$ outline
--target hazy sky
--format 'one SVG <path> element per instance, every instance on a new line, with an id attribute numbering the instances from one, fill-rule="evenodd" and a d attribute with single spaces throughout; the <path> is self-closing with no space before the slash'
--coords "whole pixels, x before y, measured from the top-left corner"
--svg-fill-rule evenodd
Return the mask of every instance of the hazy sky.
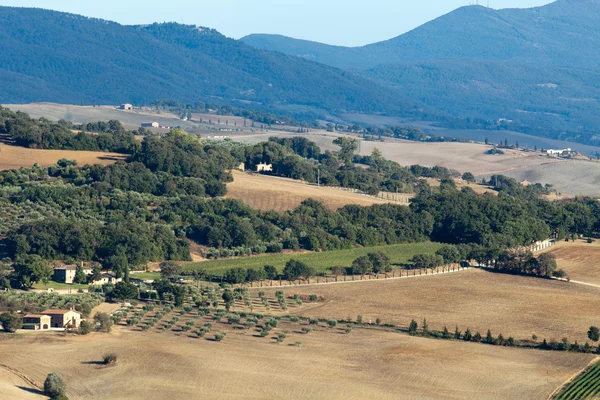
<path id="1" fill-rule="evenodd" d="M 251 33 L 274 33 L 332 44 L 353 46 L 366 44 L 395 37 L 456 8 L 469 4 L 469 0 L 245 0 L 100 0 L 0 0 L 0 5 L 47 8 L 111 20 L 124 24 L 137 24 L 172 21 L 211 27 L 230 37 L 238 38 Z M 532 7 L 548 4 L 551 0 L 490 0 L 490 6 L 494 8 Z M 487 0 L 479 0 L 480 4 L 487 5 Z"/>

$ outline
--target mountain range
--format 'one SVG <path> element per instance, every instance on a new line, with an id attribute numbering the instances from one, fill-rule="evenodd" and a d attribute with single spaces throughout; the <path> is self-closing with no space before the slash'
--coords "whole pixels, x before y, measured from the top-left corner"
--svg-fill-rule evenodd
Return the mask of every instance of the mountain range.
<path id="1" fill-rule="evenodd" d="M 415 120 L 432 121 L 447 127 L 473 127 L 489 129 L 511 129 L 536 135 L 600 145 L 600 22 L 600 0 L 559 0 L 546 6 L 527 9 L 495 10 L 479 6 L 463 7 L 393 39 L 361 47 L 349 48 L 299 40 L 276 35 L 251 35 L 239 40 L 229 39 L 213 29 L 173 23 L 127 26 L 108 21 L 41 9 L 0 7 L 0 45 L 6 57 L 0 57 L 0 103 L 50 101 L 63 103 L 114 104 L 125 102 L 144 105 L 163 98 L 191 103 L 199 100 L 251 108 L 262 108 L 296 116 L 317 117 L 347 116 L 358 113 L 404 117 Z"/>
<path id="2" fill-rule="evenodd" d="M 535 132 L 553 130 L 556 137 L 599 144 L 596 134 L 600 123 L 600 94 L 599 90 L 600 52 L 596 51 L 600 43 L 600 0 L 560 0 L 545 6 L 527 9 L 495 10 L 480 6 L 463 7 L 393 39 L 361 47 L 340 47 L 289 38 L 278 35 L 250 35 L 240 40 L 257 48 L 272 50 L 338 67 L 372 79 L 379 84 L 394 88 L 405 95 L 455 117 L 510 121 L 517 127 Z"/>
<path id="3" fill-rule="evenodd" d="M 239 41 L 230 39 L 211 29 L 170 23 L 141 26 L 125 26 L 112 22 L 70 14 L 40 9 L 0 7 L 0 44 L 4 57 L 0 57 L 0 103 L 50 101 L 62 103 L 113 104 L 124 102 L 147 104 L 162 98 L 192 103 L 198 100 L 227 103 L 236 102 L 250 106 L 265 108 L 273 107 L 291 111 L 339 112 L 346 111 L 405 114 L 422 111 L 422 106 L 390 89 L 379 87 L 366 78 L 332 67 L 279 53 L 256 49 Z"/>

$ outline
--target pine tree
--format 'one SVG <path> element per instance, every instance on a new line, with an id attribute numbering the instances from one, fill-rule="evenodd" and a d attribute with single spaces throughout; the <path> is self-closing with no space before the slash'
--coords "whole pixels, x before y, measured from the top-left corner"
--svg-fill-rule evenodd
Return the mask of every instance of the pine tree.
<path id="1" fill-rule="evenodd" d="M 459 331 L 458 326 L 456 326 L 454 336 L 455 339 L 460 339 L 461 337 L 461 331 Z"/>
<path id="2" fill-rule="evenodd" d="M 471 341 L 472 337 L 471 331 L 468 327 L 463 337 L 464 340 L 467 341 Z"/>
<path id="3" fill-rule="evenodd" d="M 73 282 L 78 284 L 82 284 L 85 283 L 87 278 L 83 270 L 83 266 L 81 265 L 77 265 L 76 270 L 75 276 Z"/>
<path id="4" fill-rule="evenodd" d="M 478 331 L 473 337 L 473 341 L 479 343 L 481 341 L 482 337 L 480 333 Z"/>
<path id="5" fill-rule="evenodd" d="M 445 325 L 444 327 L 443 332 L 443 337 L 445 338 L 449 338 L 450 336 L 448 329 Z"/>
<path id="6" fill-rule="evenodd" d="M 417 333 L 418 325 L 414 319 L 413 319 L 410 324 L 409 327 L 409 334 L 414 336 Z"/>
<path id="7" fill-rule="evenodd" d="M 428 334 L 428 325 L 426 319 L 423 320 L 422 330 L 423 334 Z"/>
<path id="8" fill-rule="evenodd" d="M 486 342 L 490 344 L 493 343 L 494 340 L 492 334 L 491 335 L 491 330 L 488 329 L 486 336 Z"/>

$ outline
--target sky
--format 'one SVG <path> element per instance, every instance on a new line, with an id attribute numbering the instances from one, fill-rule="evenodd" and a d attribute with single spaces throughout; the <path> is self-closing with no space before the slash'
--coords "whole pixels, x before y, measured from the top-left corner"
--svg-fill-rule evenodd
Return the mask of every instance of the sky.
<path id="1" fill-rule="evenodd" d="M 272 33 L 337 45 L 358 46 L 392 38 L 462 6 L 468 5 L 472 0 L 242 0 L 165 0 L 0 0 L 2 6 L 37 7 L 62 11 L 110 20 L 125 24 L 143 24 L 155 22 L 177 22 L 205 26 L 216 29 L 228 37 L 239 38 L 252 33 Z M 489 0 L 491 8 L 523 8 L 540 6 L 552 2 L 548 0 Z M 478 0 L 481 5 L 487 6 L 487 0 Z"/>

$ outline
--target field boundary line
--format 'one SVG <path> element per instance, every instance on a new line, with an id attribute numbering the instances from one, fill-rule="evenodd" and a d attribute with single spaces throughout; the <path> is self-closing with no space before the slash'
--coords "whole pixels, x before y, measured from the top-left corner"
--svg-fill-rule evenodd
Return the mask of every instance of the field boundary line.
<path id="1" fill-rule="evenodd" d="M 345 284 L 359 283 L 376 282 L 383 282 L 387 281 L 405 279 L 414 278 L 427 277 L 457 273 L 470 270 L 477 269 L 476 267 L 470 267 L 466 268 L 463 268 L 456 270 L 432 273 L 420 275 L 415 275 L 398 277 L 394 277 L 378 279 L 357 280 L 351 281 L 324 282 L 318 283 L 294 284 L 289 285 L 265 286 L 256 286 L 252 287 L 244 286 L 249 290 L 262 290 L 274 288 L 293 288 L 297 287 L 320 286 L 324 285 Z"/>
<path id="2" fill-rule="evenodd" d="M 0 364 L 0 368 L 1 368 L 15 375 L 35 388 L 42 391 L 42 387 L 36 384 L 31 378 L 15 369 L 4 364 Z"/>
<path id="3" fill-rule="evenodd" d="M 551 400 L 563 389 L 571 383 L 577 378 L 583 374 L 590 368 L 600 361 L 600 357 L 596 357 L 582 369 L 576 373 L 567 380 L 552 392 L 547 399 L 547 400 Z"/>

